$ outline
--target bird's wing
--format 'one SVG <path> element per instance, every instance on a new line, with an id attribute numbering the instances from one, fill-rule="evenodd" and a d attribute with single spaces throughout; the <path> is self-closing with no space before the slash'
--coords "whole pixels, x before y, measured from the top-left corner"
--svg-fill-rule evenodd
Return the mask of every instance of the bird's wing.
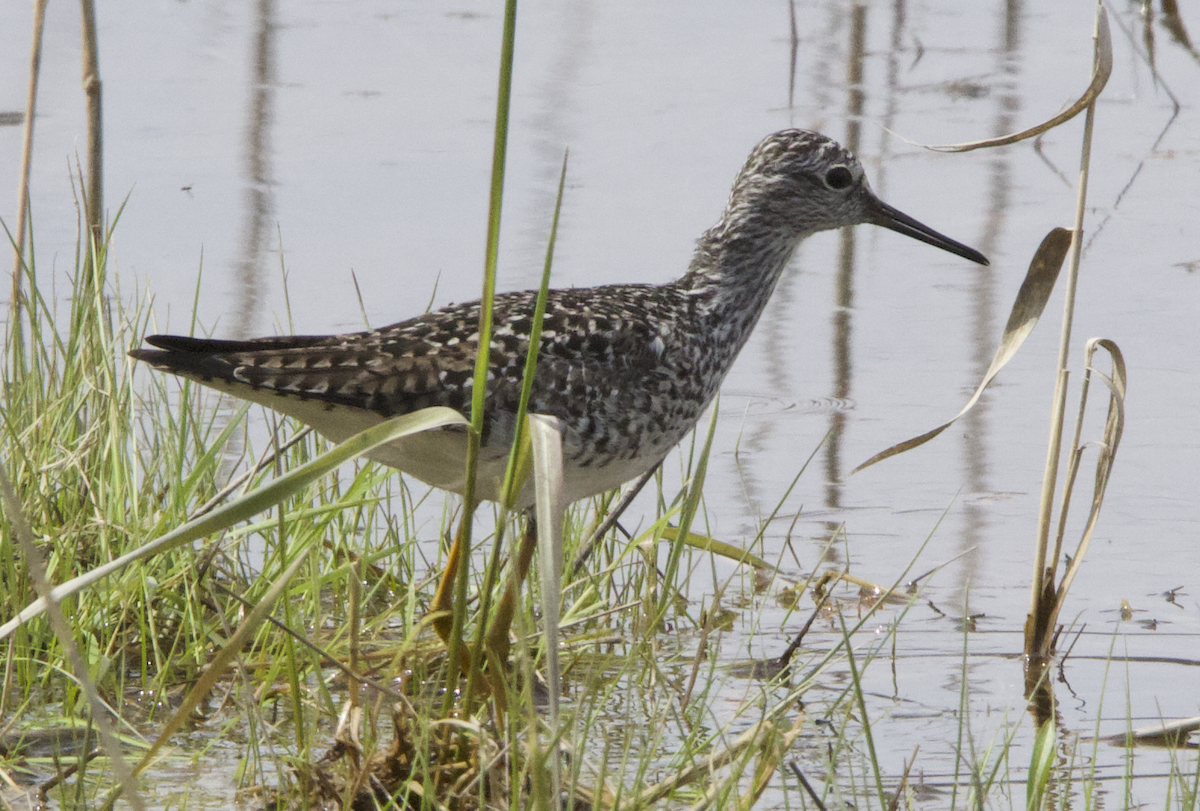
<path id="1" fill-rule="evenodd" d="M 361 409 L 387 417 L 441 404 L 465 413 L 469 410 L 478 336 L 478 302 L 449 307 L 374 331 L 324 336 L 290 336 L 231 341 L 160 335 L 145 338 L 156 349 L 131 351 L 130 356 L 159 368 L 269 405 L 272 394 Z M 594 290 L 552 290 L 540 345 L 535 397 L 550 414 L 560 410 L 563 399 L 575 395 L 594 396 L 625 376 L 652 369 L 661 350 L 650 300 L 640 294 L 654 288 L 624 287 L 627 296 L 596 295 Z M 529 342 L 535 295 L 529 291 L 497 296 L 491 348 L 489 399 L 498 408 L 515 403 Z"/>

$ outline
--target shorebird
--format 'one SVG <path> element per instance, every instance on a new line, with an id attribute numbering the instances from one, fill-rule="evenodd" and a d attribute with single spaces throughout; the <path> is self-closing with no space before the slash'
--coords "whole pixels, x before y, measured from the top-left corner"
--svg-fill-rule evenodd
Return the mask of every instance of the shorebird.
<path id="1" fill-rule="evenodd" d="M 816 232 L 865 223 L 879 225 L 984 265 L 988 259 L 882 202 L 873 194 L 857 157 L 834 141 L 815 132 L 791 129 L 768 135 L 753 150 L 736 178 L 721 220 L 702 234 L 686 274 L 662 285 L 632 284 L 550 290 L 529 411 L 557 417 L 562 424 L 566 499 L 572 502 L 619 486 L 655 466 L 697 423 L 747 340 L 799 242 Z M 241 341 L 158 335 L 144 339 L 156 349 L 134 349 L 131 358 L 289 415 L 337 443 L 387 418 L 436 404 L 469 414 L 478 336 L 479 302 L 453 305 L 375 330 L 336 335 L 267 337 Z M 496 500 L 512 438 L 536 290 L 498 295 L 495 300 L 487 410 L 476 492 L 485 500 Z M 466 439 L 462 429 L 447 428 L 405 439 L 375 451 L 370 457 L 437 487 L 463 493 Z"/>
<path id="2" fill-rule="evenodd" d="M 696 425 L 751 333 L 799 242 L 817 232 L 865 223 L 882 226 L 986 266 L 983 254 L 943 235 L 881 201 L 873 194 L 857 157 L 834 141 L 810 130 L 787 129 L 768 136 L 755 146 L 734 182 L 727 205 L 718 222 L 701 235 L 686 274 L 662 285 L 628 284 L 549 291 L 529 412 L 556 416 L 562 424 L 565 498 L 572 502 L 616 487 L 653 468 Z M 453 305 L 375 330 L 338 335 L 270 337 L 238 341 L 159 335 L 144 339 L 155 348 L 130 351 L 135 359 L 296 418 L 337 443 L 387 418 L 433 405 L 447 406 L 466 415 L 470 411 L 480 306 L 475 302 Z M 490 375 L 476 493 L 482 499 L 497 500 L 513 435 L 536 292 L 526 291 L 496 296 L 490 350 Z M 462 429 L 446 428 L 406 438 L 372 452 L 369 457 L 442 489 L 463 493 L 467 436 Z"/>

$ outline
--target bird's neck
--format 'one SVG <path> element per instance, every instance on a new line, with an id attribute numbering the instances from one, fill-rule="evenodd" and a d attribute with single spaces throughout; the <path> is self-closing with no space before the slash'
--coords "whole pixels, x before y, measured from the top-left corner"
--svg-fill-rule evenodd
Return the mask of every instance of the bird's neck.
<path id="1" fill-rule="evenodd" d="M 760 222 L 750 228 L 745 220 L 731 224 L 728 211 L 725 217 L 700 237 L 688 271 L 677 283 L 695 302 L 698 313 L 715 327 L 735 333 L 738 348 L 744 343 L 765 307 L 783 271 L 801 240 L 801 236 Z"/>

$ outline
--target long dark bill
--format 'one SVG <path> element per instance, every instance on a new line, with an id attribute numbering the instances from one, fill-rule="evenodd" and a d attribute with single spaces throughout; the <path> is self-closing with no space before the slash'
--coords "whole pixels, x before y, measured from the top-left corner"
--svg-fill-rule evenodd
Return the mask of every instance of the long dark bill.
<path id="1" fill-rule="evenodd" d="M 988 259 L 980 252 L 945 236 L 883 202 L 868 192 L 869 198 L 867 207 L 871 215 L 870 222 L 913 238 L 962 257 L 982 265 L 989 265 Z"/>

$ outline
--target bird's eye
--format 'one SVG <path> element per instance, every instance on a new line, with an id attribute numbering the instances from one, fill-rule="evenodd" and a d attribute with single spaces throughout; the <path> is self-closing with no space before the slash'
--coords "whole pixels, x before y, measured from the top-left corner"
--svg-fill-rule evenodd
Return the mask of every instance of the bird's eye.
<path id="1" fill-rule="evenodd" d="M 827 187 L 836 190 L 844 189 L 850 186 L 853 182 L 853 175 L 847 167 L 838 165 L 832 168 L 825 174 L 824 180 Z"/>

